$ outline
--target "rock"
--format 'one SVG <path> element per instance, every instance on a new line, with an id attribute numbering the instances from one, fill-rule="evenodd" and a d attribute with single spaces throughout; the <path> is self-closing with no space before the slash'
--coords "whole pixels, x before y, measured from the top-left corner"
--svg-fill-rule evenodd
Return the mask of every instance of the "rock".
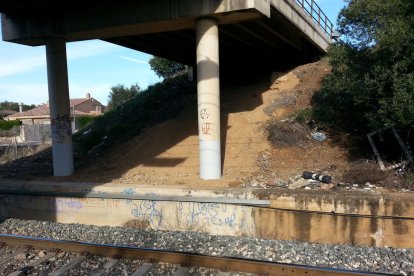
<path id="1" fill-rule="evenodd" d="M 270 179 L 272 180 L 269 180 L 266 182 L 267 186 L 274 187 L 274 186 L 278 186 L 277 180 Z"/>
<path id="2" fill-rule="evenodd" d="M 0 224 L 0 233 L 9 233 L 13 231 L 20 235 L 27 235 L 27 229 L 31 227 L 33 236 L 66 240 L 75 240 L 102 243 L 119 244 L 137 247 L 150 247 L 161 250 L 166 249 L 171 250 L 188 251 L 203 254 L 208 254 L 220 256 L 245 257 L 260 260 L 276 261 L 288 263 L 293 262 L 300 265 L 325 266 L 342 269 L 352 269 L 376 272 L 396 273 L 401 272 L 409 273 L 414 264 L 414 249 L 379 248 L 366 246 L 330 245 L 296 241 L 268 240 L 241 236 L 235 237 L 230 236 L 212 235 L 190 231 L 161 231 L 116 227 L 101 227 L 89 225 L 70 225 L 48 222 L 41 222 L 7 219 Z M 73 275 L 90 275 L 90 270 L 97 268 L 97 263 L 91 262 L 81 268 L 75 268 Z M 42 253 L 38 251 L 33 254 L 24 253 L 20 257 L 24 262 L 39 254 L 47 253 L 44 249 Z M 71 255 L 61 251 L 57 256 L 56 260 Z M 161 271 L 157 271 L 158 275 L 171 275 L 174 274 Z M 122 271 L 117 272 L 121 272 L 112 275 L 122 275 Z M 134 241 L 129 241 L 132 236 Z"/>
<path id="3" fill-rule="evenodd" d="M 294 183 L 289 184 L 288 189 L 297 189 L 305 186 L 309 184 L 310 183 L 306 180 L 302 178 L 300 178 L 300 179 L 293 182 Z"/>
<path id="4" fill-rule="evenodd" d="M 336 186 L 333 184 L 329 184 L 321 183 L 321 189 L 324 190 L 330 190 L 334 187 Z"/>
<path id="5" fill-rule="evenodd" d="M 22 252 L 20 253 L 15 256 L 14 255 L 14 260 L 22 261 L 27 259 L 28 255 L 28 253 L 24 252 Z"/>
<path id="6" fill-rule="evenodd" d="M 45 256 L 46 255 L 44 251 L 40 251 L 38 255 L 39 258 L 41 258 Z"/>
<path id="7" fill-rule="evenodd" d="M 366 182 L 365 185 L 366 186 L 369 188 L 373 188 L 376 186 L 370 183 L 371 182 Z"/>

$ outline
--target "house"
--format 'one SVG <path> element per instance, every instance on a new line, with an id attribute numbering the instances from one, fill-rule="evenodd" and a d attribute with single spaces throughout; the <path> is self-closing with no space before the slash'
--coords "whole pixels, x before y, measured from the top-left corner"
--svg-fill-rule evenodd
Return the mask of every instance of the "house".
<path id="1" fill-rule="evenodd" d="M 10 115 L 16 114 L 18 112 L 11 110 L 0 110 L 0 119 L 2 119 Z"/>
<path id="2" fill-rule="evenodd" d="M 87 93 L 85 98 L 70 99 L 70 107 L 71 113 L 72 129 L 75 130 L 76 128 L 76 117 L 81 116 L 97 116 L 102 115 L 105 107 L 97 100 L 91 97 L 90 93 Z M 7 120 L 21 120 L 23 125 L 50 124 L 50 110 L 49 105 L 50 104 L 46 103 L 29 110 L 10 115 L 5 118 Z"/>

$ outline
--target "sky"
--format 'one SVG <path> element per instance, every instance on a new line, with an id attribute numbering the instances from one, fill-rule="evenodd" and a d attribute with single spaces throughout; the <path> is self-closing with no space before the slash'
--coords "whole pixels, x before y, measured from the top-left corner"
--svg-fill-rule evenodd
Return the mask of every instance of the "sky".
<path id="1" fill-rule="evenodd" d="M 107 104 L 110 88 L 118 84 L 129 86 L 136 83 L 143 89 L 162 80 L 150 69 L 148 62 L 151 56 L 147 54 L 98 40 L 90 40 L 78 42 L 67 43 L 69 89 L 71 98 L 83 98 L 88 93 L 103 104 Z M 48 99 L 46 61 L 45 46 L 34 47 L 5 42 L 0 39 L 0 102 L 5 101 L 20 102 L 37 105 L 45 103 Z M 315 0 L 328 17 L 335 24 L 338 13 L 345 4 L 344 0 Z"/>

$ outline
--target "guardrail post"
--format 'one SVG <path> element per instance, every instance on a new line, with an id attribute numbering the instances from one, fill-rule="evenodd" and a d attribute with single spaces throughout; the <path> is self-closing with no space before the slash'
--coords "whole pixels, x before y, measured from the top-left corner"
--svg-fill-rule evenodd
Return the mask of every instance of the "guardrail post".
<path id="1" fill-rule="evenodd" d="M 313 21 L 313 13 L 314 9 L 313 6 L 314 2 L 315 1 L 311 0 L 310 7 L 310 13 L 312 21 Z"/>

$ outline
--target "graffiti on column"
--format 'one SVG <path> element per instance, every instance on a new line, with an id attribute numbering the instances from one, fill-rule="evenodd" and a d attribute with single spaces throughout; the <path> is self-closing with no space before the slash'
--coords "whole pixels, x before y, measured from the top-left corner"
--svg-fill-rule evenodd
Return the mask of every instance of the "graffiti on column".
<path id="1" fill-rule="evenodd" d="M 212 135 L 211 130 L 211 125 L 213 124 L 209 123 L 203 123 L 202 125 L 201 132 L 202 134 L 207 135 Z"/>
<path id="2" fill-rule="evenodd" d="M 71 127 L 70 120 L 68 115 L 64 115 L 62 116 L 58 116 L 52 119 L 51 122 L 51 126 L 52 138 L 54 142 L 59 143 L 65 143 L 68 137 L 70 137 L 71 133 Z"/>
<path id="3" fill-rule="evenodd" d="M 214 135 L 214 130 L 213 126 L 214 124 L 208 119 L 211 119 L 211 114 L 208 108 L 204 107 L 203 107 L 201 108 L 200 109 L 199 115 L 200 119 L 200 134 L 210 136 Z"/>
<path id="4" fill-rule="evenodd" d="M 209 113 L 208 109 L 206 108 L 202 108 L 200 112 L 201 119 L 208 119 L 210 114 Z"/>

